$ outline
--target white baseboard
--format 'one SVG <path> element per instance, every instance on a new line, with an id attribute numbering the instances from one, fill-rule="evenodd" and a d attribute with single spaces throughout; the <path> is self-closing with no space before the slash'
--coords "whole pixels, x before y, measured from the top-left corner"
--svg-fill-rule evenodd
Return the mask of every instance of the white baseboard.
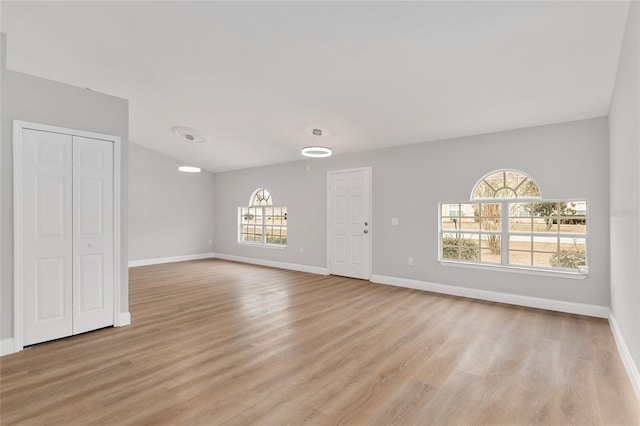
<path id="1" fill-rule="evenodd" d="M 327 268 L 298 264 L 283 262 L 260 259 L 216 253 L 214 258 L 239 262 L 284 269 L 316 274 L 323 275 L 329 275 Z"/>
<path id="2" fill-rule="evenodd" d="M 128 267 L 133 267 L 150 265 L 185 261 L 202 259 L 211 258 L 215 258 L 215 253 L 210 253 L 204 253 L 189 255 L 185 255 L 169 257 L 134 260 L 130 260 L 128 263 Z"/>
<path id="3" fill-rule="evenodd" d="M 131 324 L 131 317 L 130 312 L 121 312 L 123 313 L 119 313 L 117 320 L 114 324 L 114 327 L 121 327 L 126 326 Z"/>
<path id="4" fill-rule="evenodd" d="M 377 275 L 371 275 L 371 281 L 375 283 L 391 285 L 451 295 L 509 304 L 542 309 L 589 316 L 603 318 L 608 318 L 609 314 L 609 308 L 604 306 L 591 305 L 526 296 L 453 286 L 409 279 Z"/>
<path id="5" fill-rule="evenodd" d="M 620 355 L 629 377 L 637 398 L 640 399 L 640 373 L 634 361 L 623 337 L 613 314 L 610 311 L 609 319 L 609 323 Z"/>
<path id="6" fill-rule="evenodd" d="M 14 338 L 6 338 L 8 339 L 4 339 L 0 340 L 0 356 L 3 356 L 11 354 L 15 352 Z"/>

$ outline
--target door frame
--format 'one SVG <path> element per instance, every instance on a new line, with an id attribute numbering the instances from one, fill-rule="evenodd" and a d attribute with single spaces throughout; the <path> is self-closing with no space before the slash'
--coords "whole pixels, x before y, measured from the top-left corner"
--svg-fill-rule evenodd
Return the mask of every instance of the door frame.
<path id="1" fill-rule="evenodd" d="M 369 179 L 368 204 L 370 217 L 369 232 L 369 238 L 368 269 L 366 272 L 367 277 L 366 279 L 370 281 L 372 275 L 373 233 L 374 224 L 373 217 L 373 181 L 372 166 L 362 167 L 327 171 L 327 198 L 326 239 L 326 266 L 328 274 L 331 274 L 329 257 L 330 245 L 330 234 L 329 230 L 330 222 L 330 211 L 329 213 L 331 192 L 330 188 L 331 178 L 332 175 L 344 173 L 366 171 L 369 175 Z"/>
<path id="2" fill-rule="evenodd" d="M 114 326 L 122 326 L 120 319 L 121 297 L 121 138 L 117 136 L 84 131 L 18 120 L 13 120 L 13 195 L 14 207 L 13 211 L 14 253 L 14 307 L 13 318 L 14 322 L 13 353 L 23 350 L 24 321 L 23 290 L 23 239 L 22 230 L 23 222 L 22 218 L 23 208 L 22 177 L 23 170 L 22 166 L 23 154 L 22 149 L 23 131 L 27 129 L 97 139 L 113 143 L 114 152 L 113 171 L 113 208 L 114 212 L 113 235 L 114 258 L 113 263 L 114 291 Z"/>

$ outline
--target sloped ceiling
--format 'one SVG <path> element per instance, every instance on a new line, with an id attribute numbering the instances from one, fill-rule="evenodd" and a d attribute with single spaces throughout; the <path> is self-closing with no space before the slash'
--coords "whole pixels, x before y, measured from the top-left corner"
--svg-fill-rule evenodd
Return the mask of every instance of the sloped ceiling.
<path id="1" fill-rule="evenodd" d="M 2 2 L 0 23 L 8 38 L 7 68 L 130 99 L 130 140 L 177 158 L 185 156 L 184 147 L 170 131 L 171 126 L 195 127 L 208 139 L 200 150 L 199 165 L 216 172 L 301 159 L 299 149 L 313 142 L 312 128 L 324 129 L 321 142 L 338 154 L 607 115 L 628 7 L 626 2 L 137 2 Z"/>

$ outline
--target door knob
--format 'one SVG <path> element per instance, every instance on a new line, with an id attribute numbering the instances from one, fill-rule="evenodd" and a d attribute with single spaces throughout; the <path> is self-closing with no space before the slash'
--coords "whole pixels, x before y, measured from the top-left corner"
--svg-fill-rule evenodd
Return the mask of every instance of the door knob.
<path id="1" fill-rule="evenodd" d="M 368 230 L 365 229 L 363 232 L 366 234 L 368 233 Z"/>

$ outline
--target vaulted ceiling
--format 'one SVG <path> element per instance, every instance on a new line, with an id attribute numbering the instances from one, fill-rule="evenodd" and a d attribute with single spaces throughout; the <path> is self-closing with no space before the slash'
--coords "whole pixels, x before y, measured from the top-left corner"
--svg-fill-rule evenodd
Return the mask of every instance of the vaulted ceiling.
<path id="1" fill-rule="evenodd" d="M 130 99 L 130 140 L 177 158 L 185 154 L 184 146 L 170 131 L 171 126 L 187 126 L 199 130 L 207 139 L 200 152 L 200 166 L 215 172 L 301 159 L 300 148 L 312 143 L 312 128 L 325 130 L 321 141 L 337 154 L 607 115 L 628 7 L 628 2 L 323 2 L 2 2 L 0 24 L 8 39 L 7 68 Z"/>

